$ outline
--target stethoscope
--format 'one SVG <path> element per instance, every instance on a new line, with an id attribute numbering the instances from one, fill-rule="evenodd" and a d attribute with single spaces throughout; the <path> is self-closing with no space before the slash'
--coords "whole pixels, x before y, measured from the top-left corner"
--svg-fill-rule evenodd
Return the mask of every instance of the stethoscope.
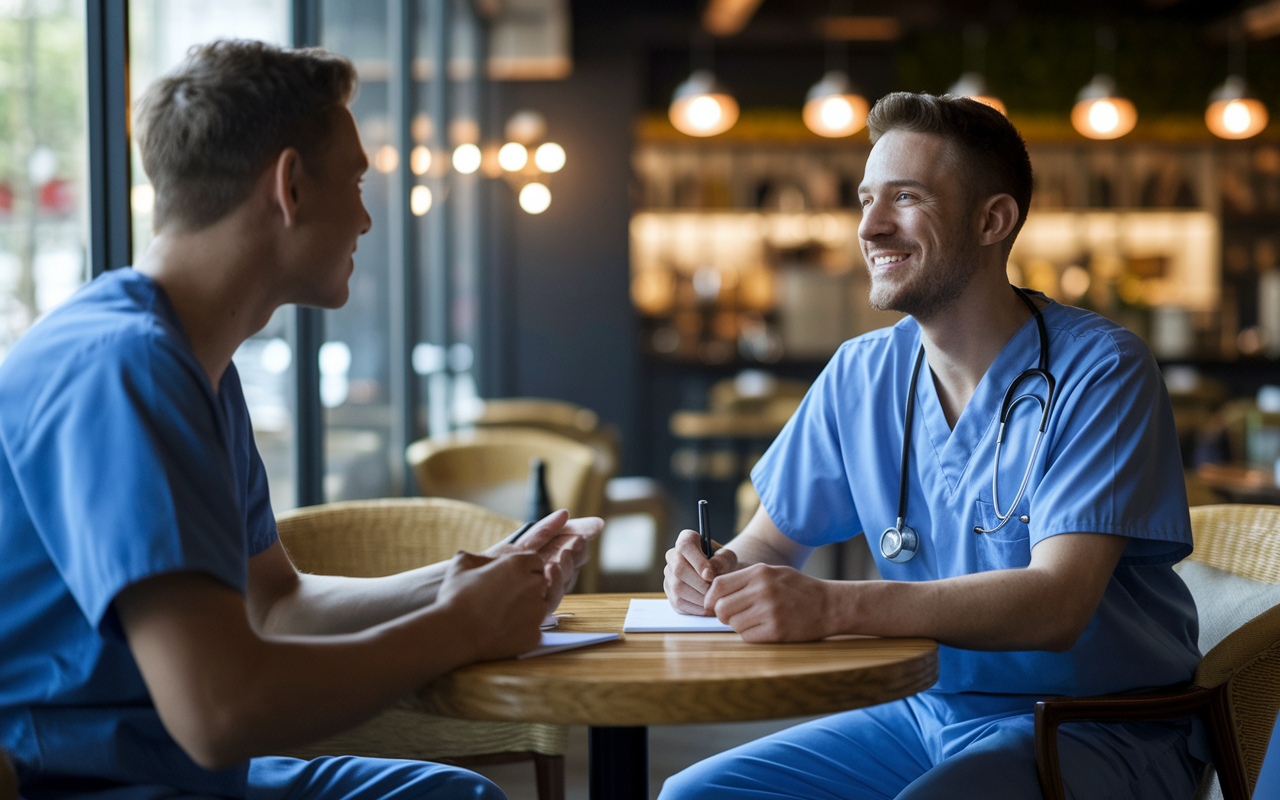
<path id="1" fill-rule="evenodd" d="M 974 533 L 983 534 L 998 531 L 1010 521 L 1025 492 L 1048 422 L 1055 391 L 1055 380 L 1048 368 L 1049 350 L 1047 330 L 1041 312 L 1021 288 L 1012 287 L 1033 314 L 1038 326 L 1040 351 L 1038 367 L 1029 368 L 1015 377 L 1006 390 L 1000 412 L 992 479 L 993 503 L 998 522 L 993 528 L 973 527 Z M 1006 512 L 1001 513 L 998 495 L 998 480 L 1001 450 L 1009 414 L 1016 405 L 1026 400 L 1033 400 L 1040 406 L 1041 420 L 1031 454 L 1016 496 Z M 894 563 L 904 563 L 913 559 L 921 542 L 915 531 L 906 524 L 908 493 L 908 468 L 917 381 L 925 352 L 922 344 L 915 360 L 906 402 L 899 493 L 896 524 L 883 532 L 879 543 L 883 557 Z M 1030 393 L 1014 396 L 1018 388 L 1027 379 L 1042 378 L 1048 389 L 1044 399 Z M 1024 524 L 1030 521 L 1027 515 L 1021 515 L 1018 520 Z"/>

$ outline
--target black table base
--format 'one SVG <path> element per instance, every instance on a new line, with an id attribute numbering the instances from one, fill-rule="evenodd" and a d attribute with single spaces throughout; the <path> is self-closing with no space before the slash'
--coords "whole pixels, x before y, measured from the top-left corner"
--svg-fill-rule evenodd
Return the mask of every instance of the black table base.
<path id="1" fill-rule="evenodd" d="M 591 800 L 649 800 L 648 776 L 647 727 L 589 727 L 589 787 Z"/>

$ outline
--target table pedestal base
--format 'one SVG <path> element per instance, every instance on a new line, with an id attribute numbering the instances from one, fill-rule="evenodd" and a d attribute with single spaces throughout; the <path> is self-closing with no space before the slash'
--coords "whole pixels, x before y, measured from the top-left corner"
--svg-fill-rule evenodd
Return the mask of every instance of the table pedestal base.
<path id="1" fill-rule="evenodd" d="M 647 727 L 589 727 L 589 787 L 591 800 L 649 800 L 648 778 Z"/>

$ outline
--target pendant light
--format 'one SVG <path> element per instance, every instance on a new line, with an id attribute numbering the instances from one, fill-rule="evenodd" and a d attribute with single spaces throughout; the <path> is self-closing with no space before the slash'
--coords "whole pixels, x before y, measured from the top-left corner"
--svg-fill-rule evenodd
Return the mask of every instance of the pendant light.
<path id="1" fill-rule="evenodd" d="M 1256 135 L 1267 126 L 1269 118 L 1265 105 L 1255 98 L 1249 97 L 1244 79 L 1238 75 L 1231 75 L 1209 97 L 1210 102 L 1205 114 L 1206 124 L 1212 133 L 1223 139 L 1246 139 Z"/>
<path id="2" fill-rule="evenodd" d="M 1130 132 L 1136 124 L 1137 114 L 1133 103 L 1117 94 L 1114 80 L 1110 75 L 1098 74 L 1081 90 L 1071 115 L 1072 124 L 1078 132 L 1089 138 L 1103 140 L 1119 138 Z"/>
<path id="3" fill-rule="evenodd" d="M 985 29 L 982 25 L 972 24 L 965 27 L 964 34 L 964 55 L 965 69 L 955 83 L 948 89 L 947 94 L 959 97 L 967 97 L 997 110 L 1003 115 L 1007 115 L 1006 109 L 1002 101 L 988 90 L 984 76 L 985 51 L 987 42 Z"/>
<path id="4" fill-rule="evenodd" d="M 867 115 L 870 109 L 868 101 L 857 91 L 844 72 L 837 70 L 830 70 L 809 90 L 803 112 L 804 123 L 813 133 L 830 138 L 848 137 L 865 127 Z"/>
<path id="5" fill-rule="evenodd" d="M 1092 80 L 1080 91 L 1071 115 L 1072 124 L 1079 133 L 1091 139 L 1107 140 L 1121 137 L 1130 132 L 1136 124 L 1137 114 L 1132 101 L 1118 95 L 1112 73 L 1114 69 L 1116 42 L 1114 33 L 1109 27 L 1098 28 L 1096 40 L 1096 73 Z"/>
<path id="6" fill-rule="evenodd" d="M 669 117 L 676 129 L 690 136 L 705 137 L 713 136 L 727 131 L 736 123 L 739 113 L 738 104 L 728 89 L 718 82 L 710 70 L 700 69 L 694 71 L 689 78 L 676 88 L 669 111 Z"/>
<path id="7" fill-rule="evenodd" d="M 1229 75 L 1221 86 L 1211 93 L 1205 117 L 1207 126 L 1213 134 L 1221 138 L 1238 140 L 1250 138 L 1263 130 L 1268 123 L 1269 116 L 1265 105 L 1255 97 L 1250 97 L 1244 77 L 1245 71 L 1245 39 L 1242 31 L 1238 25 L 1232 25 L 1228 30 Z"/>

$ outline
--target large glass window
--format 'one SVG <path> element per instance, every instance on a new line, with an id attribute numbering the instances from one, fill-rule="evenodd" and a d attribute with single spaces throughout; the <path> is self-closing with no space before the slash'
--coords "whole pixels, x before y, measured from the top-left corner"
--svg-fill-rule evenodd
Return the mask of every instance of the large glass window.
<path id="1" fill-rule="evenodd" d="M 85 174 L 87 162 L 84 4 L 75 0 L 0 0 L 0 359 L 39 316 L 63 301 L 87 279 Z"/>
<path id="2" fill-rule="evenodd" d="M 248 38 L 286 45 L 290 42 L 290 1 L 286 0 L 133 0 L 129 3 L 131 100 L 134 104 L 153 80 L 179 63 L 191 46 L 223 38 Z M 291 308 L 278 309 L 264 329 L 244 343 L 233 357 L 244 388 L 257 445 L 267 470 L 274 509 L 278 511 L 292 507 L 295 499 L 292 453 L 294 432 L 293 353 L 286 333 Z M 132 202 L 134 258 L 140 257 L 151 241 L 154 196 L 134 145 Z"/>

